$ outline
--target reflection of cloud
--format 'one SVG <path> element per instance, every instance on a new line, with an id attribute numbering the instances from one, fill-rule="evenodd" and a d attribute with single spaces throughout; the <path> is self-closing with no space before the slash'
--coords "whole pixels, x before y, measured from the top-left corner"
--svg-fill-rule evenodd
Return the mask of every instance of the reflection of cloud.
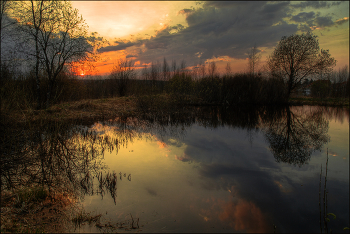
<path id="1" fill-rule="evenodd" d="M 279 181 L 275 180 L 274 183 L 280 188 L 281 192 L 286 193 L 288 193 L 292 191 L 290 188 L 286 188 L 289 187 L 283 184 Z"/>
<path id="2" fill-rule="evenodd" d="M 223 205 L 223 212 L 219 216 L 220 220 L 224 222 L 228 222 L 230 226 L 232 226 L 235 230 L 239 231 L 254 232 L 268 232 L 269 230 L 266 219 L 261 211 L 254 203 L 246 201 L 241 199 L 237 202 L 233 202 L 231 201 Z"/>
<path id="3" fill-rule="evenodd" d="M 238 199 L 227 201 L 211 197 L 206 199 L 202 199 L 202 203 L 204 208 L 201 209 L 199 215 L 206 221 L 213 221 L 217 220 L 221 222 L 220 225 L 224 227 L 228 225 L 235 229 L 236 231 L 251 232 L 267 232 L 272 231 L 269 224 L 270 224 L 269 220 L 259 207 L 252 202 L 242 199 Z"/>
<path id="4" fill-rule="evenodd" d="M 157 192 L 153 189 L 149 188 L 145 188 L 148 193 L 153 196 L 157 196 Z"/>
<path id="5" fill-rule="evenodd" d="M 330 150 L 328 152 L 329 156 L 332 156 L 335 157 L 339 155 L 335 152 Z"/>
<path id="6" fill-rule="evenodd" d="M 96 133 L 101 135 L 104 134 L 109 135 L 113 135 L 114 133 L 114 131 L 118 130 L 118 127 L 116 126 L 112 126 L 104 125 L 98 122 L 94 124 L 91 128 L 92 131 L 96 132 Z"/>

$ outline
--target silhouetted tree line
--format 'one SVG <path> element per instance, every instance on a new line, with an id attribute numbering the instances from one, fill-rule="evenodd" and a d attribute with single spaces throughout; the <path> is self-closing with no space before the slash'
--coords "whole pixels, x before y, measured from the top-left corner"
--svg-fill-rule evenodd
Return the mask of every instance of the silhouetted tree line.
<path id="1" fill-rule="evenodd" d="M 129 70 L 128 73 L 120 74 L 115 70 L 108 79 L 82 79 L 69 72 L 67 69 L 60 73 L 56 80 L 56 84 L 52 90 L 51 101 L 53 104 L 70 101 L 76 101 L 84 99 L 95 99 L 125 96 L 136 96 L 140 106 L 146 109 L 155 104 L 159 105 L 160 100 L 157 95 L 164 94 L 168 94 L 172 102 L 180 104 L 200 104 L 223 105 L 250 104 L 284 104 L 288 103 L 287 85 L 285 81 L 276 77 L 266 77 L 260 74 L 239 73 L 237 74 L 227 74 L 222 76 L 206 74 L 202 77 L 198 76 L 192 71 L 178 71 L 171 74 L 164 75 L 162 70 L 155 71 L 155 68 L 149 67 L 147 73 L 137 77 L 134 70 Z M 1 68 L 1 104 L 4 109 L 20 109 L 35 108 L 37 95 L 40 94 L 43 101 L 47 94 L 48 84 L 45 83 L 47 79 L 42 79 L 40 87 L 38 92 L 34 71 L 25 75 L 14 75 L 6 65 L 2 64 Z M 349 79 L 346 75 L 335 73 L 326 80 L 318 80 L 309 84 L 310 94 L 314 97 L 321 97 L 325 98 L 329 97 L 340 98 L 349 96 Z M 341 82 L 337 80 L 341 75 Z"/>
<path id="2" fill-rule="evenodd" d="M 345 66 L 341 68 L 337 71 L 333 71 L 333 72 L 322 77 L 318 80 L 314 81 L 310 84 L 309 85 L 312 97 L 323 98 L 329 98 L 327 97 L 336 98 L 340 98 L 349 97 L 350 93 L 350 81 L 348 67 L 346 64 Z"/>

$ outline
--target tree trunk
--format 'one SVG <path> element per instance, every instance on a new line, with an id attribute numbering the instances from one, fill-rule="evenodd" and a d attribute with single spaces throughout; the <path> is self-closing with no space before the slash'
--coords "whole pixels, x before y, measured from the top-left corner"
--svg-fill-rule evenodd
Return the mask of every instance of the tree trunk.
<path id="1" fill-rule="evenodd" d="M 40 57 L 39 56 L 38 39 L 38 29 L 36 29 L 35 43 L 36 45 L 36 58 L 35 75 L 36 89 L 37 101 L 37 105 L 36 109 L 38 110 L 41 109 L 42 105 L 41 101 L 40 88 L 39 71 L 39 62 Z"/>
<path id="2" fill-rule="evenodd" d="M 50 79 L 49 81 L 49 85 L 46 97 L 46 108 L 47 110 L 50 106 L 50 102 L 52 91 L 54 85 L 54 81 Z"/>
<path id="3" fill-rule="evenodd" d="M 292 71 L 289 77 L 288 84 L 287 97 L 287 101 L 290 97 L 294 81 L 294 76 L 293 71 Z"/>

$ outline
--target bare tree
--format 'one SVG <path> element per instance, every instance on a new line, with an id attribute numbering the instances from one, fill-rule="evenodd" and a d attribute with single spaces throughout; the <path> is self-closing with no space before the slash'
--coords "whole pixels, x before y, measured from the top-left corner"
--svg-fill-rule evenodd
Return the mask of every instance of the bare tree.
<path id="1" fill-rule="evenodd" d="M 297 35 L 292 35 L 288 37 L 284 36 L 278 44 L 273 53 L 269 58 L 268 62 L 268 66 L 273 76 L 276 76 L 285 79 L 287 82 L 287 94 L 289 98 L 291 92 L 295 89 L 298 84 L 311 75 L 322 73 L 327 73 L 331 71 L 333 66 L 335 66 L 336 62 L 334 58 L 331 58 L 328 50 L 319 49 L 319 43 L 316 36 L 309 32 L 307 34 Z"/>
<path id="2" fill-rule="evenodd" d="M 173 60 L 172 63 L 172 67 L 173 75 L 174 77 L 177 72 L 177 67 L 176 60 Z"/>
<path id="3" fill-rule="evenodd" d="M 163 74 L 163 81 L 165 81 L 169 80 L 169 66 L 167 62 L 165 57 L 164 56 L 163 63 L 163 68 L 162 66 Z"/>
<path id="4" fill-rule="evenodd" d="M 208 72 L 211 78 L 215 78 L 214 77 L 216 74 L 217 69 L 216 64 L 215 62 L 211 62 L 208 68 Z"/>
<path id="5" fill-rule="evenodd" d="M 204 64 L 201 60 L 199 64 L 200 70 L 201 78 L 204 78 L 206 74 L 206 67 L 205 62 Z"/>
<path id="6" fill-rule="evenodd" d="M 1 0 L 0 3 L 0 27 L 1 41 L 3 38 L 3 30 L 10 26 L 14 24 L 16 22 L 13 20 L 9 20 L 9 17 L 8 19 L 7 15 L 11 9 L 12 11 L 13 5 L 14 5 L 12 1 L 6 0 Z"/>
<path id="7" fill-rule="evenodd" d="M 230 76 L 232 73 L 231 67 L 229 62 L 228 62 L 225 68 L 226 72 L 226 76 Z"/>
<path id="8" fill-rule="evenodd" d="M 8 71 L 13 75 L 19 72 L 21 63 L 20 62 L 22 58 L 19 56 L 18 49 L 15 44 L 14 40 L 21 37 L 20 33 L 16 29 L 17 21 L 9 16 L 14 9 L 15 3 L 14 1 L 4 0 L 0 0 L 0 19 L 1 49 L 0 58 L 1 70 L 3 68 Z M 0 77 L 1 81 L 4 77 Z"/>
<path id="9" fill-rule="evenodd" d="M 256 46 L 255 44 L 254 46 L 250 51 L 248 54 L 249 62 L 249 71 L 251 75 L 254 75 L 256 70 L 257 70 L 261 57 L 261 56 L 259 53 L 258 55 L 259 51 Z"/>
<path id="10" fill-rule="evenodd" d="M 125 59 L 123 60 L 119 60 L 116 65 L 115 64 L 113 68 L 110 75 L 110 78 L 116 81 L 116 87 L 120 96 L 124 96 L 127 94 L 127 90 L 129 85 L 130 79 L 132 79 L 136 76 L 134 68 L 134 61 L 129 61 Z"/>
<path id="11" fill-rule="evenodd" d="M 35 69 L 38 97 L 40 84 L 39 73 L 39 69 L 43 70 L 48 81 L 48 87 L 46 97 L 46 109 L 50 106 L 51 95 L 57 78 L 65 65 L 75 61 L 83 60 L 88 57 L 88 53 L 92 51 L 92 47 L 87 40 L 87 26 L 77 10 L 72 7 L 70 2 L 66 1 L 35 1 L 31 0 L 30 2 L 18 2 L 15 10 L 13 16 L 17 18 L 22 30 L 25 32 L 29 40 L 33 41 L 35 45 L 35 53 L 30 55 L 35 58 Z M 38 108 L 42 107 L 42 101 L 38 99 Z"/>

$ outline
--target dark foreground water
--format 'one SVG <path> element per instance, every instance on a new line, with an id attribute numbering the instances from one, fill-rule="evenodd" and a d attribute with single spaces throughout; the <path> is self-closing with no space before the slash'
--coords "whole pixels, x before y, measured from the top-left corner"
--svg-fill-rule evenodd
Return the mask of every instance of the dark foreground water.
<path id="1" fill-rule="evenodd" d="M 119 147 L 104 154 L 103 163 L 106 167 L 103 173 L 115 172 L 117 177 L 115 192 L 101 191 L 84 196 L 83 205 L 86 210 L 104 214 L 105 219 L 113 223 L 134 220 L 134 231 L 153 232 L 274 232 L 316 232 L 344 232 L 343 227 L 349 227 L 349 111 L 341 109 L 303 106 L 286 108 L 276 111 L 263 110 L 257 113 L 224 113 L 214 110 L 199 116 L 183 116 L 179 122 L 170 116 L 159 118 L 152 116 L 145 120 L 127 118 L 104 122 L 96 122 L 90 129 L 96 133 L 119 141 Z M 98 228 L 86 225 L 75 231 L 82 232 L 99 232 Z M 326 169 L 327 177 L 325 182 Z"/>
<path id="2" fill-rule="evenodd" d="M 349 232 L 343 228 L 349 227 L 349 109 L 304 106 L 275 108 L 261 107 L 220 108 L 216 107 L 182 109 L 154 112 L 136 117 L 126 117 L 81 125 L 44 121 L 11 135 L 6 146 L 2 147 L 1 186 L 6 189 L 17 189 L 23 186 L 43 186 L 70 194 L 78 200 L 85 211 L 91 215 L 102 214 L 100 222 L 82 225 L 67 231 L 72 232 L 286 232 Z M 17 142 L 15 146 L 10 142 Z"/>

